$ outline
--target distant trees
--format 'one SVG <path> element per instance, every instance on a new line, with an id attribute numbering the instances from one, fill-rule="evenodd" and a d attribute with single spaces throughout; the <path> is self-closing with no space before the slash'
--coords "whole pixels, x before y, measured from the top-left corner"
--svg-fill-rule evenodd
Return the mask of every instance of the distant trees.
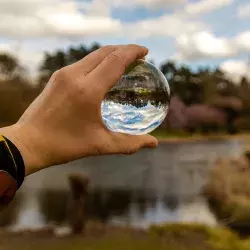
<path id="1" fill-rule="evenodd" d="M 0 56 L 0 126 L 3 126 L 11 124 L 19 119 L 19 118 L 38 93 L 35 87 L 31 85 L 27 78 L 25 74 L 25 69 L 21 65 L 17 59 L 13 56 L 3 52 Z"/>
<path id="2" fill-rule="evenodd" d="M 25 70 L 21 65 L 17 59 L 13 56 L 7 53 L 4 53 L 0 54 L 0 78 L 3 79 L 9 79 L 13 78 L 20 77 L 24 76 L 25 72 Z"/>
<path id="3" fill-rule="evenodd" d="M 0 74 L 2 77 L 7 76 L 5 77 L 12 75 L 16 70 L 20 69 L 20 67 L 19 63 L 16 58 L 8 54 L 0 54 Z"/>
<path id="4" fill-rule="evenodd" d="M 167 62 L 163 64 L 162 64 L 160 68 L 161 70 L 168 80 L 172 94 L 178 94 L 182 100 L 183 100 L 186 105 L 189 105 L 193 103 L 197 103 L 201 102 L 202 86 L 199 82 L 200 81 L 199 77 L 197 77 L 196 73 L 192 72 L 191 69 L 186 66 L 182 66 L 178 67 L 174 62 L 170 61 Z"/>
<path id="5" fill-rule="evenodd" d="M 239 85 L 236 84 L 226 78 L 223 72 L 218 69 L 200 68 L 197 71 L 192 69 L 186 65 L 179 65 L 172 61 L 166 61 L 159 67 L 168 80 L 170 87 L 172 96 L 175 95 L 179 96 L 182 101 L 188 106 L 196 104 L 205 104 L 214 107 L 215 101 L 222 96 L 231 96 L 236 97 L 243 101 L 245 107 L 250 110 L 250 105 L 248 100 L 250 99 L 250 89 L 248 80 L 244 77 Z M 53 72 L 65 66 L 73 63 L 83 58 L 96 49 L 101 48 L 99 44 L 96 43 L 89 47 L 82 45 L 71 47 L 65 51 L 59 50 L 54 53 L 46 53 L 40 69 L 42 73 L 40 80 L 41 84 L 46 84 Z M 233 111 L 229 104 L 228 110 L 223 107 L 226 112 L 232 116 Z M 250 111 L 249 113 L 249 119 L 246 115 L 246 120 L 249 120 L 248 124 L 250 124 Z M 234 122 L 234 118 L 230 125 L 231 127 Z M 232 117 L 238 117 L 236 114 Z"/>
<path id="6" fill-rule="evenodd" d="M 201 103 L 212 104 L 214 98 L 219 94 L 230 96 L 231 95 L 239 97 L 243 97 L 245 95 L 250 96 L 249 82 L 244 78 L 241 80 L 243 81 L 239 86 L 225 77 L 224 73 L 217 69 L 212 70 L 208 68 L 200 68 L 196 71 L 192 70 L 187 65 L 177 66 L 173 61 L 168 61 L 161 65 L 161 70 L 168 80 L 171 88 L 171 92 L 178 95 L 186 105 L 197 103 Z M 246 90 L 248 90 L 249 94 L 246 94 Z M 249 100 L 247 97 L 244 98 Z"/>
<path id="7" fill-rule="evenodd" d="M 186 65 L 178 65 L 173 61 L 166 61 L 159 67 L 168 80 L 172 94 L 177 94 L 186 105 L 189 105 L 199 103 L 212 104 L 214 99 L 217 95 L 222 93 L 228 95 L 235 95 L 245 100 L 245 103 L 250 106 L 248 101 L 250 96 L 250 90 L 248 81 L 243 78 L 241 84 L 237 85 L 226 78 L 223 73 L 218 69 L 200 68 L 195 71 Z M 95 43 L 88 47 L 84 45 L 74 46 L 69 47 L 66 51 L 60 50 L 50 53 L 45 53 L 40 69 L 40 84 L 46 84 L 51 75 L 57 70 L 67 65 L 69 65 L 85 57 L 85 56 L 101 47 L 98 43 Z"/>
<path id="8" fill-rule="evenodd" d="M 21 66 L 16 58 L 6 53 L 0 54 L 0 92 L 1 96 L 0 101 L 0 123 L 8 124 L 18 119 L 18 118 L 29 104 L 39 93 L 47 83 L 50 77 L 56 70 L 80 60 L 92 52 L 101 47 L 97 42 L 89 46 L 83 45 L 69 47 L 67 50 L 58 50 L 53 53 L 45 53 L 39 71 L 39 85 L 31 85 L 26 75 L 26 71 Z M 166 61 L 159 67 L 168 80 L 170 87 L 172 96 L 175 95 L 179 96 L 181 100 L 187 106 L 195 104 L 206 104 L 211 106 L 215 106 L 218 99 L 222 96 L 226 97 L 231 96 L 235 97 L 243 102 L 243 111 L 239 113 L 239 119 L 237 126 L 250 129 L 250 84 L 247 78 L 242 78 L 241 82 L 236 84 L 225 77 L 224 73 L 217 69 L 201 68 L 194 70 L 186 65 L 180 65 L 172 61 Z M 229 110 L 228 113 L 233 112 Z"/>
<path id="9" fill-rule="evenodd" d="M 101 47 L 98 43 L 95 43 L 89 47 L 85 46 L 86 45 L 81 45 L 74 47 L 69 47 L 69 49 L 65 51 L 61 50 L 59 50 L 54 53 L 45 53 L 40 69 L 41 72 L 40 81 L 41 84 L 46 84 L 51 75 L 57 70 L 65 66 L 75 63 L 75 62 L 80 60 L 89 54 L 98 49 Z"/>
<path id="10" fill-rule="evenodd" d="M 95 43 L 88 47 L 84 45 L 74 47 L 70 47 L 67 51 L 59 50 L 54 53 L 45 53 L 40 69 L 39 84 L 31 83 L 27 75 L 25 70 L 14 56 L 7 53 L 0 53 L 0 126 L 8 125 L 18 120 L 18 119 L 29 105 L 42 90 L 49 79 L 53 72 L 65 66 L 73 63 L 83 58 L 87 55 L 100 47 L 100 44 Z"/>
<path id="11" fill-rule="evenodd" d="M 250 106 L 249 102 L 250 98 L 250 83 L 246 78 L 242 78 L 241 84 L 237 84 L 231 81 L 225 76 L 223 72 L 218 69 L 213 70 L 206 68 L 201 68 L 195 71 L 186 66 L 177 66 L 173 61 L 168 61 L 161 65 L 161 70 L 168 80 L 170 85 L 172 96 L 179 96 L 182 101 L 188 106 L 193 107 L 200 107 L 193 113 L 197 120 L 205 121 L 197 123 L 197 128 L 206 131 L 208 126 L 212 128 L 218 125 L 219 120 L 215 117 L 212 119 L 209 118 L 209 113 L 204 110 L 209 110 L 209 106 L 216 112 L 214 108 L 218 109 L 218 112 L 223 112 L 227 117 L 226 128 L 229 133 L 235 133 L 237 130 L 235 123 L 237 118 L 241 118 L 240 122 L 240 126 L 247 127 L 243 124 L 248 124 L 248 130 L 250 127 Z M 176 107 L 172 107 L 174 110 Z"/>

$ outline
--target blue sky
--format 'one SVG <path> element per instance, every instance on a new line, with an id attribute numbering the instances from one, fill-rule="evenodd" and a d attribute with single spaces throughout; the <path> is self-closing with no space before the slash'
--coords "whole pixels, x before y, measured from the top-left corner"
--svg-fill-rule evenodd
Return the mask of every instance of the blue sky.
<path id="1" fill-rule="evenodd" d="M 248 74 L 247 59 L 250 54 L 250 0 L 113 0 L 1 0 L 0 5 L 0 12 L 1 16 L 0 25 L 0 51 L 7 51 L 16 55 L 28 69 L 34 73 L 43 57 L 43 51 L 53 51 L 58 48 L 66 48 L 71 44 L 77 44 L 81 43 L 90 44 L 95 41 L 103 45 L 110 44 L 117 44 L 136 43 L 147 46 L 150 50 L 148 58 L 153 60 L 159 65 L 162 61 L 171 59 L 179 63 L 184 63 L 196 68 L 200 66 L 213 67 L 219 67 L 227 73 L 229 77 L 237 78 L 242 75 Z"/>

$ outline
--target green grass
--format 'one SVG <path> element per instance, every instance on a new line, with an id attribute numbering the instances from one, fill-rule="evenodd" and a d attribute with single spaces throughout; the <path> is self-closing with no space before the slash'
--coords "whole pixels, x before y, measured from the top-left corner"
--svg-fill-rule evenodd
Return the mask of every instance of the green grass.
<path id="1" fill-rule="evenodd" d="M 161 128 L 157 128 L 157 129 L 151 132 L 150 134 L 156 137 L 157 139 L 162 140 L 179 140 L 183 141 L 198 140 L 208 140 L 229 139 L 233 137 L 236 137 L 244 139 L 244 140 L 247 139 L 250 141 L 250 139 L 248 139 L 250 134 L 248 133 L 241 133 L 234 135 L 230 135 L 223 131 L 217 134 L 208 134 L 206 135 L 199 132 L 197 132 L 193 134 L 191 134 L 185 131 L 172 131 L 165 129 Z"/>
<path id="2" fill-rule="evenodd" d="M 113 250 L 117 249 L 122 250 L 132 250 L 153 249 L 155 248 L 160 250 L 165 249 L 160 243 L 153 239 L 134 239 L 129 236 L 120 236 L 115 238 L 111 237 L 107 237 L 100 239 L 96 239 L 92 238 L 90 239 L 86 239 L 78 237 L 74 237 L 66 239 L 48 239 L 41 241 L 41 239 L 31 240 L 27 240 L 24 242 L 22 242 L 22 250 L 35 250 L 33 249 L 40 250 Z M 13 250 L 18 249 L 18 242 L 14 247 L 3 246 L 5 250 Z"/>
<path id="3" fill-rule="evenodd" d="M 152 135 L 158 138 L 158 139 L 175 138 L 189 138 L 193 137 L 188 133 L 183 131 L 179 131 L 173 132 L 175 131 L 169 131 L 165 129 L 158 129 L 154 130 L 151 134 Z"/>
<path id="4" fill-rule="evenodd" d="M 214 228 L 203 225 L 195 224 L 184 225 L 174 224 L 168 224 L 162 227 L 152 227 L 151 232 L 155 233 L 164 237 L 175 239 L 181 241 L 186 238 L 191 242 L 195 242 L 200 245 L 200 249 L 228 250 L 250 250 L 250 240 L 242 240 L 234 233 L 225 228 L 220 227 Z M 190 246 L 188 242 L 185 243 Z"/>
<path id="5" fill-rule="evenodd" d="M 107 250 L 161 250 L 165 249 L 170 250 L 250 250 L 250 240 L 242 240 L 235 234 L 224 228 L 212 228 L 201 225 L 195 224 L 186 225 L 182 224 L 170 224 L 160 227 L 152 227 L 148 232 L 129 229 L 110 228 L 110 227 L 91 231 L 87 230 L 85 235 L 73 236 L 62 238 L 56 238 L 49 234 L 37 234 L 27 233 L 16 235 L 12 235 L 4 233 L 0 233 L 0 249 L 9 250 L 13 250 L 21 248 L 23 250 Z"/>
<path id="6" fill-rule="evenodd" d="M 250 181 L 249 183 L 250 176 L 250 172 L 249 163 L 247 159 L 243 157 L 233 160 L 227 159 L 217 161 L 216 167 L 212 169 L 209 180 L 205 187 L 204 192 L 209 202 L 211 209 L 218 219 L 224 224 L 232 227 L 239 232 L 242 233 L 246 230 L 250 231 Z"/>
<path id="7" fill-rule="evenodd" d="M 190 133 L 183 131 L 171 131 L 164 129 L 160 129 L 157 129 L 150 133 L 158 139 L 161 140 L 168 140 L 166 139 L 173 140 L 183 140 L 187 141 L 192 140 L 213 140 L 229 138 L 230 136 L 225 133 L 215 134 L 204 135 L 200 133 L 195 133 L 191 135 Z"/>

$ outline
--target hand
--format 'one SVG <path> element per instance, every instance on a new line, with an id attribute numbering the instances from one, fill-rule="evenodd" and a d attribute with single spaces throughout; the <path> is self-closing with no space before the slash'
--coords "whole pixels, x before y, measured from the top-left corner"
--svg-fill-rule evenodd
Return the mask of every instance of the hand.
<path id="1" fill-rule="evenodd" d="M 54 73 L 44 90 L 30 106 L 16 124 L 5 128 L 0 129 L 0 134 L 4 135 L 10 139 L 19 149 L 24 159 L 27 175 L 50 166 L 64 163 L 81 158 L 89 156 L 112 154 L 132 154 L 144 147 L 153 148 L 157 146 L 157 140 L 153 137 L 149 135 L 145 135 L 135 136 L 111 132 L 106 127 L 103 122 L 101 115 L 101 103 L 105 95 L 119 80 L 128 65 L 137 59 L 143 58 L 149 51 L 144 47 L 133 45 L 125 46 L 105 46 L 94 52 L 78 62 L 69 66 L 65 67 Z"/>

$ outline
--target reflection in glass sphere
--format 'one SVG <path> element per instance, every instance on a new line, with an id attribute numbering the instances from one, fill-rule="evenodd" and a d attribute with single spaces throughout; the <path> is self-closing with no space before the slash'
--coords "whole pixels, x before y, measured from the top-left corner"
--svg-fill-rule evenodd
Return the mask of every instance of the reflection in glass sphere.
<path id="1" fill-rule="evenodd" d="M 114 132 L 118 132 L 123 133 L 137 135 L 149 133 L 158 127 L 164 120 L 167 114 L 170 100 L 170 91 L 168 83 L 164 75 L 154 65 L 143 60 L 137 60 L 136 62 L 130 65 L 120 80 L 106 95 L 102 103 L 102 117 L 107 128 Z"/>

